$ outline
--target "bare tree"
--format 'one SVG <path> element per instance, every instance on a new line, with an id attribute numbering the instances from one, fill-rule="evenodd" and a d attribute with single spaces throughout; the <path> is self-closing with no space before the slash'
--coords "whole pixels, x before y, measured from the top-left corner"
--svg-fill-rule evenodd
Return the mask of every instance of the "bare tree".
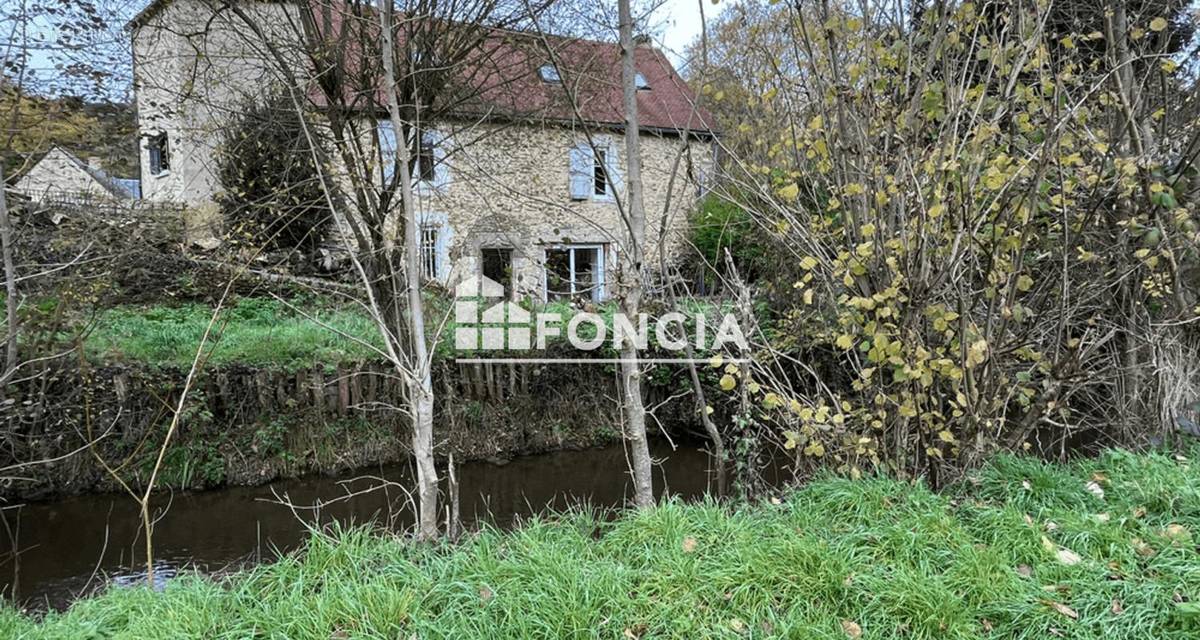
<path id="1" fill-rule="evenodd" d="M 621 308 L 628 318 L 638 318 L 643 293 L 645 232 L 646 223 L 641 164 L 640 127 L 638 122 L 637 91 L 633 18 L 629 0 L 618 0 L 620 45 L 621 49 L 623 106 L 625 114 L 625 141 L 627 160 L 626 220 L 628 237 L 621 267 Z M 628 337 L 621 345 L 621 373 L 627 437 L 630 444 L 635 490 L 634 503 L 640 508 L 647 508 L 654 505 L 651 458 L 647 438 L 645 409 L 642 396 L 641 373 L 637 348 Z"/>

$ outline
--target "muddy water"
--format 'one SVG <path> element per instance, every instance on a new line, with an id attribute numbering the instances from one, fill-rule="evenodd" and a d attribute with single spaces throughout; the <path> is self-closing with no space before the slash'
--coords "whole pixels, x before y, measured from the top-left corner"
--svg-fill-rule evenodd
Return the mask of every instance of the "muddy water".
<path id="1" fill-rule="evenodd" d="M 374 522 L 399 528 L 412 522 L 412 511 L 404 489 L 414 486 L 407 466 L 366 469 L 344 478 L 317 477 L 277 482 L 265 486 L 157 496 L 154 505 L 160 516 L 154 529 L 156 576 L 171 576 L 182 570 L 218 572 L 273 558 L 298 546 L 306 536 L 305 524 Z M 130 584 L 144 579 L 144 546 L 136 504 L 125 495 L 94 495 L 5 509 L 0 532 L 0 586 L 5 596 L 32 608 L 63 608 L 79 595 L 110 585 Z M 620 506 L 632 492 L 623 447 L 521 457 L 507 464 L 471 463 L 460 466 L 461 516 L 467 524 L 488 520 L 505 527 L 530 514 L 586 502 L 599 507 Z M 693 497 L 703 494 L 709 483 L 709 459 L 694 443 L 672 447 L 658 442 L 652 454 L 663 463 L 656 469 L 655 485 L 674 495 Z"/>

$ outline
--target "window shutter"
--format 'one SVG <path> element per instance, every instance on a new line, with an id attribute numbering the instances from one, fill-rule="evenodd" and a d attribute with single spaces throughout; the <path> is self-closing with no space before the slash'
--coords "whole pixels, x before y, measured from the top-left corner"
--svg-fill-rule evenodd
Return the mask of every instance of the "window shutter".
<path id="1" fill-rule="evenodd" d="M 623 178 L 620 167 L 620 160 L 619 151 L 617 145 L 610 144 L 605 155 L 606 163 L 606 169 L 610 184 L 609 187 L 612 192 L 609 197 L 617 196 L 624 198 L 624 193 Z"/>
<path id="2" fill-rule="evenodd" d="M 577 144 L 569 149 L 569 188 L 571 200 L 589 200 L 593 189 L 592 153 L 590 148 L 583 144 Z"/>
<path id="3" fill-rule="evenodd" d="M 427 139 L 433 146 L 435 163 L 433 185 L 436 189 L 444 189 L 450 184 L 451 178 L 450 168 L 447 162 L 447 148 L 449 141 L 449 137 L 441 132 L 434 131 L 426 134 Z"/>
<path id="4" fill-rule="evenodd" d="M 377 133 L 379 140 L 381 158 L 383 179 L 387 181 L 391 179 L 394 172 L 394 167 L 396 148 L 396 136 L 394 130 L 390 121 L 380 121 L 377 126 Z"/>

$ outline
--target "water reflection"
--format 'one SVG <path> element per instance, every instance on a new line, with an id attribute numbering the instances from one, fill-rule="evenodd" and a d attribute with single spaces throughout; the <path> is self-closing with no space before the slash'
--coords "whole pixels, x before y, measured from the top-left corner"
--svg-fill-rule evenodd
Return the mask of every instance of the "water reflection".
<path id="1" fill-rule="evenodd" d="M 164 511 L 155 526 L 156 582 L 167 579 L 186 567 L 208 572 L 230 570 L 295 548 L 305 537 L 304 523 L 386 523 L 406 527 L 412 520 L 411 502 L 403 488 L 412 486 L 407 466 L 391 466 L 357 472 L 355 479 L 319 477 L 282 481 L 259 487 L 158 496 L 155 507 Z M 79 594 L 108 584 L 127 585 L 145 581 L 144 567 L 138 566 L 144 550 L 135 501 L 123 495 L 87 496 L 9 509 L 4 512 L 11 535 L 0 541 L 0 581 L 4 594 L 33 607 L 63 607 Z M 460 467 L 461 517 L 468 523 L 488 520 L 506 527 L 521 517 L 548 509 L 562 509 L 581 502 L 607 507 L 623 504 L 632 492 L 623 447 L 523 457 L 502 466 L 473 462 Z M 709 458 L 693 443 L 672 450 L 665 442 L 655 444 L 652 454 L 663 463 L 656 469 L 656 487 L 687 497 L 701 496 L 709 484 Z"/>

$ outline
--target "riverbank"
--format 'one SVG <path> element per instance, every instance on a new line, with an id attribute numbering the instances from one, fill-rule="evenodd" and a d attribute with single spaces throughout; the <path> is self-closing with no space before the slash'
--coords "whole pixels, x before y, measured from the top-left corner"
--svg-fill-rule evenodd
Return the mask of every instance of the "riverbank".
<path id="1" fill-rule="evenodd" d="M 628 513 L 611 522 L 588 510 L 534 520 L 508 533 L 489 528 L 455 546 L 423 547 L 359 528 L 312 536 L 305 551 L 219 581 L 189 576 L 171 582 L 161 594 L 142 588 L 114 589 L 39 620 L 9 610 L 0 615 L 0 636 L 16 638 L 116 637 L 120 638 L 286 637 L 290 638 L 663 637 L 981 638 L 986 637 L 1191 638 L 1200 630 L 1200 566 L 1195 536 L 1200 533 L 1200 475 L 1189 458 L 1200 454 L 1196 447 L 1183 456 L 1116 451 L 1061 467 L 1025 458 L 1001 457 L 944 494 L 890 479 L 821 479 L 784 496 L 778 503 L 744 507 L 670 502 L 648 513 Z"/>

